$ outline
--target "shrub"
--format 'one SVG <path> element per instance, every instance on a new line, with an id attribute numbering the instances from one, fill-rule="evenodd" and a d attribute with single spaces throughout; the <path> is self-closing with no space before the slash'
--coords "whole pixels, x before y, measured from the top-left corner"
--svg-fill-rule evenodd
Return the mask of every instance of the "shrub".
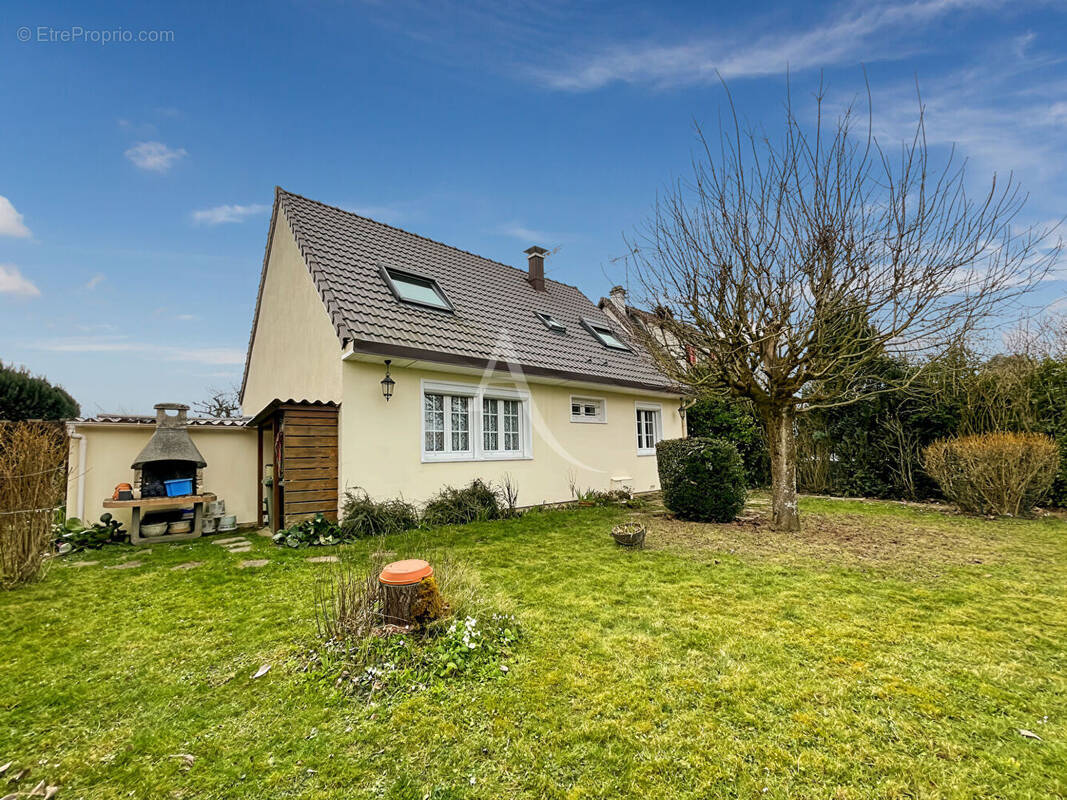
<path id="1" fill-rule="evenodd" d="M 365 490 L 359 488 L 346 491 L 340 528 L 342 537 L 347 540 L 374 535 L 384 535 L 417 528 L 419 524 L 418 512 L 415 506 L 400 499 L 378 501 L 372 500 Z"/>
<path id="2" fill-rule="evenodd" d="M 62 388 L 51 384 L 44 378 L 33 376 L 24 368 L 17 368 L 0 364 L 0 420 L 18 421 L 29 420 L 59 420 L 77 417 L 80 412 L 79 404 Z"/>
<path id="3" fill-rule="evenodd" d="M 767 486 L 770 480 L 770 463 L 763 426 L 750 401 L 732 397 L 724 393 L 715 393 L 700 397 L 686 412 L 686 427 L 689 438 L 714 438 L 726 440 L 736 447 L 745 465 L 746 481 L 748 486 Z"/>
<path id="4" fill-rule="evenodd" d="M 462 524 L 478 521 L 499 519 L 502 515 L 502 505 L 499 492 L 489 484 L 479 479 L 475 479 L 466 487 L 459 489 L 447 486 L 429 500 L 424 509 L 422 517 L 424 524 L 432 526 Z"/>
<path id="5" fill-rule="evenodd" d="M 924 450 L 924 468 L 938 483 L 946 496 L 962 510 L 977 513 L 1016 516 L 1028 513 L 1050 489 L 1059 465 L 1059 452 L 1055 439 L 1039 434 L 993 433 L 937 441 Z"/>
<path id="6" fill-rule="evenodd" d="M 315 514 L 313 518 L 303 520 L 294 524 L 287 529 L 279 530 L 273 537 L 273 542 L 278 545 L 296 548 L 319 545 L 326 546 L 338 544 L 343 541 L 341 530 L 338 526 L 329 520 L 320 512 Z"/>
<path id="7" fill-rule="evenodd" d="M 665 506 L 681 518 L 702 521 L 726 522 L 734 519 L 744 505 L 746 497 L 745 466 L 735 446 L 723 440 L 707 438 L 662 440 L 656 447 L 660 482 Z"/>
<path id="8" fill-rule="evenodd" d="M 129 534 L 125 531 L 121 522 L 114 518 L 112 514 L 106 512 L 99 517 L 99 522 L 88 525 L 76 517 L 71 517 L 60 523 L 58 521 L 53 527 L 53 547 L 60 556 L 86 549 L 99 549 L 108 544 L 118 544 L 128 542 Z"/>

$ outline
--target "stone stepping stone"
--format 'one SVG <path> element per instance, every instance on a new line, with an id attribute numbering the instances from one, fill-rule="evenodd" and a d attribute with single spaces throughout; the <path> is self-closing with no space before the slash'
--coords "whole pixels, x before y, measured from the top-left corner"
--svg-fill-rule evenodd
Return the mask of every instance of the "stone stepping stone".
<path id="1" fill-rule="evenodd" d="M 249 552 L 253 549 L 250 544 L 243 546 L 236 546 L 229 548 L 227 548 L 227 552 L 236 554 Z"/>
<path id="2" fill-rule="evenodd" d="M 214 544 L 223 546 L 248 541 L 244 536 L 236 536 L 224 539 L 217 539 L 211 540 Z"/>
<path id="3" fill-rule="evenodd" d="M 255 568 L 265 566 L 270 563 L 270 559 L 257 559 L 253 560 L 246 560 L 239 563 L 237 568 Z"/>
<path id="4" fill-rule="evenodd" d="M 143 562 L 137 561 L 128 561 L 123 563 L 114 565 L 110 565 L 103 567 L 106 569 L 113 569 L 117 570 L 126 569 L 130 569 L 142 566 Z"/>
<path id="5" fill-rule="evenodd" d="M 78 561 L 76 562 L 68 562 L 67 566 L 74 567 L 84 567 L 89 566 L 96 565 L 100 563 L 99 561 Z"/>
<path id="6" fill-rule="evenodd" d="M 322 556 L 308 557 L 306 561 L 313 563 L 339 563 L 340 560 L 338 556 L 334 555 L 326 555 Z"/>
<path id="7" fill-rule="evenodd" d="M 171 571 L 184 570 L 189 570 L 199 566 L 205 562 L 194 561 L 192 562 L 188 562 L 171 567 Z"/>

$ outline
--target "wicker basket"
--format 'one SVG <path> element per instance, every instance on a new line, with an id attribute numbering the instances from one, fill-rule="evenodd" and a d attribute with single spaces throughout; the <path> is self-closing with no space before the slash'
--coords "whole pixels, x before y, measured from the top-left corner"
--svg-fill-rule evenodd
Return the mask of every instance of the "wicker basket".
<path id="1" fill-rule="evenodd" d="M 642 548 L 645 540 L 646 530 L 642 524 L 635 522 L 629 522 L 615 526 L 612 530 L 612 536 L 617 544 L 622 546 Z"/>

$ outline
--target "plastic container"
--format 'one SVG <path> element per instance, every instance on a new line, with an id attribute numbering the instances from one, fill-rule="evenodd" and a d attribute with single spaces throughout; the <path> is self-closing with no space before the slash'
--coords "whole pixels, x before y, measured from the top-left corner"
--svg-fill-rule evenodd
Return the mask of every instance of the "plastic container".
<path id="1" fill-rule="evenodd" d="M 189 478 L 185 479 L 176 479 L 164 481 L 167 497 L 176 497 L 192 494 L 192 479 Z"/>
<path id="2" fill-rule="evenodd" d="M 154 523 L 142 524 L 140 528 L 140 535 L 146 537 L 151 537 L 163 535 L 167 533 L 168 526 L 168 522 L 160 522 L 158 523 Z"/>
<path id="3" fill-rule="evenodd" d="M 219 520 L 217 530 L 221 532 L 228 531 L 236 530 L 236 515 L 224 515 Z"/>
<path id="4" fill-rule="evenodd" d="M 206 513 L 210 516 L 218 517 L 225 514 L 225 500 L 217 500 L 208 503 Z"/>
<path id="5" fill-rule="evenodd" d="M 427 562 L 420 559 L 409 559 L 390 563 L 380 573 L 379 579 L 382 584 L 399 586 L 416 584 L 425 578 L 433 575 L 433 567 Z"/>
<path id="6" fill-rule="evenodd" d="M 217 518 L 208 516 L 202 519 L 202 533 L 214 533 L 216 529 Z"/>
<path id="7" fill-rule="evenodd" d="M 168 528 L 168 534 L 174 534 L 189 533 L 192 528 L 192 522 L 188 520 L 183 520 L 179 521 L 174 521 L 169 523 Z"/>

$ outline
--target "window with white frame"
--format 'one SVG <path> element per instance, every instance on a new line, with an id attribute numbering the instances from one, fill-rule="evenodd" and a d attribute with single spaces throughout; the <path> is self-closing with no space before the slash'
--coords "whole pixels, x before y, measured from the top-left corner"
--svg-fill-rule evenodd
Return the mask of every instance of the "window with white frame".
<path id="1" fill-rule="evenodd" d="M 503 454 L 522 455 L 521 416 L 520 400 L 483 397 L 483 407 L 482 414 L 483 450 L 490 455 Z"/>
<path id="2" fill-rule="evenodd" d="M 424 461 L 467 460 L 483 460 L 531 457 L 531 442 L 529 420 L 529 394 L 523 391 L 455 383 L 423 381 L 423 437 L 422 452 Z"/>
<path id="3" fill-rule="evenodd" d="M 645 455 L 655 454 L 656 443 L 661 439 L 661 406 L 657 405 L 639 403 L 636 407 L 637 449 L 638 454 Z"/>
<path id="4" fill-rule="evenodd" d="M 471 444 L 470 397 L 459 395 L 450 395 L 426 392 L 424 396 L 424 452 L 453 456 L 470 456 L 472 452 Z"/>
<path id="5" fill-rule="evenodd" d="M 589 398 L 572 396 L 570 400 L 571 406 L 570 418 L 572 422 L 606 422 L 605 407 L 605 401 L 601 398 Z"/>

